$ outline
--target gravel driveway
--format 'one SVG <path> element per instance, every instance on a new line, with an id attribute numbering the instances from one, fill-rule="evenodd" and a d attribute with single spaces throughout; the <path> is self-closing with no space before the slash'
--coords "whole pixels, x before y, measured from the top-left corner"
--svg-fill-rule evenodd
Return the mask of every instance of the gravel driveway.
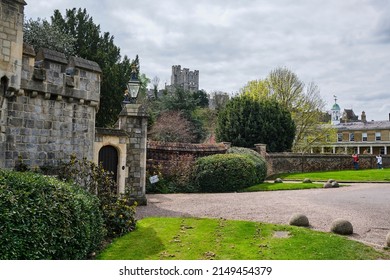
<path id="1" fill-rule="evenodd" d="M 333 220 L 340 218 L 349 220 L 353 224 L 354 232 L 351 238 L 373 245 L 384 246 L 387 233 L 390 231 L 390 184 L 351 184 L 350 186 L 333 189 L 318 189 L 245 193 L 207 194 L 159 194 L 147 195 L 148 205 L 137 207 L 137 219 L 150 216 L 199 217 L 207 217 L 257 221 L 280 224 L 288 224 L 289 218 L 295 213 L 305 214 L 309 219 L 312 229 L 329 232 Z"/>

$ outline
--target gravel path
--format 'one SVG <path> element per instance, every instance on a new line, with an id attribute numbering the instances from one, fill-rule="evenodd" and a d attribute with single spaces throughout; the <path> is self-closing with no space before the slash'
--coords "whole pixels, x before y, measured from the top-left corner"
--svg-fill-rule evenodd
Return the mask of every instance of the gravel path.
<path id="1" fill-rule="evenodd" d="M 334 189 L 316 189 L 289 191 L 281 191 L 246 193 L 204 194 L 159 194 L 147 195 L 148 205 L 137 207 L 137 219 L 150 216 L 199 217 L 208 217 L 241 220 L 259 221 L 278 224 L 288 224 L 289 218 L 295 213 L 305 214 L 309 219 L 312 229 L 329 232 L 333 220 L 340 218 L 349 220 L 353 224 L 354 232 L 351 238 L 373 245 L 384 247 L 387 234 L 390 230 L 390 184 L 351 184 L 351 186 Z"/>

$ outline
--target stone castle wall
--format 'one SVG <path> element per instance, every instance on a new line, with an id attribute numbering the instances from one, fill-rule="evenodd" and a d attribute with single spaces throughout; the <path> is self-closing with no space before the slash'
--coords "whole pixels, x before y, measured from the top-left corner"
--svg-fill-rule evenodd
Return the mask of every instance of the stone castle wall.
<path id="1" fill-rule="evenodd" d="M 96 63 L 72 56 L 68 61 L 64 54 L 43 48 L 36 54 L 30 46 L 25 45 L 22 60 L 20 89 L 3 95 L 3 111 L 1 117 L 3 140 L 2 146 L 3 152 L 0 156 L 0 167 L 13 168 L 19 159 L 23 159 L 24 163 L 31 167 L 50 166 L 56 165 L 61 161 L 69 159 L 69 155 L 73 154 L 93 160 L 93 146 L 95 135 L 95 116 L 98 108 L 100 95 L 100 68 Z"/>

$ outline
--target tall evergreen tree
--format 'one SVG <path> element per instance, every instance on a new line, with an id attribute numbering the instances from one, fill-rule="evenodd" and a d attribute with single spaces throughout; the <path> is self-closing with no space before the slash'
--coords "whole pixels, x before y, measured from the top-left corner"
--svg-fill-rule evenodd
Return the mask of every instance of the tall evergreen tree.
<path id="1" fill-rule="evenodd" d="M 290 113 L 277 102 L 269 100 L 259 101 L 247 96 L 238 96 L 229 101 L 224 109 L 219 112 L 216 133 L 218 141 L 223 141 L 230 142 L 235 146 L 253 148 L 255 144 L 267 144 L 267 150 L 271 152 L 282 152 L 291 150 L 295 134 L 295 125 Z"/>
<path id="2" fill-rule="evenodd" d="M 78 9 L 75 8 L 66 10 L 64 17 L 57 9 L 51 19 L 53 25 L 58 27 L 66 34 L 72 35 L 76 40 L 75 47 L 75 51 L 78 56 L 97 62 L 100 66 L 102 70 L 101 88 L 100 107 L 96 117 L 96 126 L 111 126 L 116 122 L 121 106 L 126 85 L 130 78 L 131 68 L 131 62 L 126 55 L 121 61 L 120 48 L 114 44 L 114 37 L 108 32 L 101 33 L 100 25 L 95 24 L 92 17 L 90 17 L 85 9 Z"/>

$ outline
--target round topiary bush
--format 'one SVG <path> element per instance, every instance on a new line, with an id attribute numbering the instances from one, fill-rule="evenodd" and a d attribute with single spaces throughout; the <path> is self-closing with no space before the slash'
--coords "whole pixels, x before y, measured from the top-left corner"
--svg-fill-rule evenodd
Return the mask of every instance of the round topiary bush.
<path id="1" fill-rule="evenodd" d="M 266 161 L 260 154 L 253 150 L 248 148 L 240 147 L 232 147 L 227 150 L 228 155 L 229 154 L 239 154 L 248 156 L 255 163 L 256 169 L 256 175 L 258 179 L 258 183 L 263 183 L 267 175 L 267 165 Z"/>
<path id="2" fill-rule="evenodd" d="M 253 160 L 247 156 L 236 154 L 218 154 L 197 159 L 194 170 L 193 176 L 193 180 L 198 190 L 202 192 L 233 192 L 253 185 L 259 182 L 257 175 L 256 166 Z"/>
<path id="3" fill-rule="evenodd" d="M 0 170 L 0 259 L 85 259 L 101 245 L 105 232 L 103 225 L 102 213 L 99 208 L 99 200 L 94 196 L 81 189 L 60 181 L 54 178 L 28 172 L 24 173 Z"/>
<path id="4" fill-rule="evenodd" d="M 337 219 L 333 221 L 331 227 L 331 231 L 337 234 L 345 235 L 349 235 L 353 234 L 353 228 L 352 224 L 348 221 L 343 219 Z"/>
<path id="5" fill-rule="evenodd" d="M 291 225 L 303 227 L 308 227 L 309 225 L 309 221 L 307 217 L 305 215 L 301 214 L 296 214 L 292 215 L 289 221 L 290 226 Z"/>

